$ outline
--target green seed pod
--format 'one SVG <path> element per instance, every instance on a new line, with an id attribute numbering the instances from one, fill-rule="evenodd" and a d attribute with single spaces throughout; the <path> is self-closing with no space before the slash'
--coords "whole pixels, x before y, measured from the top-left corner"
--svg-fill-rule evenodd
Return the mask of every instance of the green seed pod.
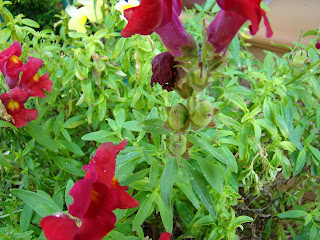
<path id="1" fill-rule="evenodd" d="M 307 54 L 307 52 L 303 50 L 300 50 L 296 52 L 293 58 L 293 62 L 292 62 L 294 67 L 297 68 L 302 68 L 308 59 Z"/>
<path id="2" fill-rule="evenodd" d="M 187 150 L 187 138 L 182 134 L 175 133 L 171 135 L 170 140 L 169 151 L 170 155 L 175 156 L 182 156 Z"/>
<path id="3" fill-rule="evenodd" d="M 191 122 L 194 128 L 198 129 L 204 127 L 206 127 L 212 120 L 213 111 L 213 107 L 211 103 L 209 101 L 205 100 L 200 100 L 198 104 L 192 113 L 190 117 Z"/>
<path id="4" fill-rule="evenodd" d="M 189 126 L 190 121 L 189 120 L 189 114 L 188 110 L 183 104 L 179 103 L 174 106 L 166 109 L 167 115 L 168 115 L 168 119 L 166 122 L 167 125 L 171 130 L 176 131 L 185 131 Z"/>
<path id="5" fill-rule="evenodd" d="M 195 70 L 190 72 L 190 81 L 193 88 L 199 92 L 206 88 L 209 84 L 209 79 L 207 71 L 204 69 L 201 70 L 200 66 L 199 68 Z"/>
<path id="6" fill-rule="evenodd" d="M 182 82 L 182 83 L 177 84 L 175 89 L 176 91 L 182 98 L 187 99 L 191 97 L 193 93 L 194 90 L 190 84 L 186 82 Z"/>

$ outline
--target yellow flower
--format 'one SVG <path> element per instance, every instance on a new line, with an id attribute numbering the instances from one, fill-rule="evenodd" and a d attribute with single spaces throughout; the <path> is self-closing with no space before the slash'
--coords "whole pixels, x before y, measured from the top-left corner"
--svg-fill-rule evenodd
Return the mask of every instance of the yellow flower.
<path id="1" fill-rule="evenodd" d="M 115 8 L 116 10 L 121 12 L 121 15 L 119 15 L 122 20 L 126 20 L 123 14 L 124 10 L 128 9 L 129 8 L 135 7 L 140 5 L 140 2 L 137 0 L 128 0 L 128 2 L 125 0 L 121 0 L 115 4 Z"/>
<path id="2" fill-rule="evenodd" d="M 86 32 L 85 24 L 87 20 L 87 18 L 83 11 L 82 12 L 81 8 L 78 9 L 74 6 L 67 6 L 66 11 L 71 18 L 68 23 L 68 28 L 71 30 L 76 30 L 77 32 L 84 33 Z"/>
<path id="3" fill-rule="evenodd" d="M 96 3 L 96 7 L 94 10 L 94 1 L 92 0 L 78 0 L 77 2 L 83 5 L 82 7 L 78 8 L 74 6 L 67 6 L 66 11 L 71 18 L 68 23 L 68 28 L 71 30 L 76 30 L 77 32 L 86 33 L 85 23 L 87 22 L 87 18 L 90 22 L 94 23 L 97 22 L 101 22 L 103 15 L 101 9 L 101 8 L 103 4 L 103 0 L 98 0 Z"/>
<path id="4" fill-rule="evenodd" d="M 96 22 L 100 23 L 102 20 L 103 15 L 101 9 L 104 3 L 103 4 L 103 0 L 98 0 L 96 3 L 96 11 L 94 8 L 94 1 L 92 0 L 78 0 L 78 3 L 82 4 L 84 6 L 80 8 L 82 9 L 82 10 L 85 14 L 91 23 L 92 22 Z"/>

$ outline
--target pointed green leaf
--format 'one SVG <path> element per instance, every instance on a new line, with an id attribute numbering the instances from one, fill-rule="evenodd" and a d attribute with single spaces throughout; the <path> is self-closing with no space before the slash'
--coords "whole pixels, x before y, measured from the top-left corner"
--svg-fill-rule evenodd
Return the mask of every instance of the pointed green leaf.
<path id="1" fill-rule="evenodd" d="M 62 211 L 56 203 L 50 198 L 41 194 L 25 190 L 19 189 L 11 189 L 11 193 L 18 197 L 19 198 L 23 201 L 31 208 L 42 217 L 43 217 L 54 214 L 60 211 Z"/>

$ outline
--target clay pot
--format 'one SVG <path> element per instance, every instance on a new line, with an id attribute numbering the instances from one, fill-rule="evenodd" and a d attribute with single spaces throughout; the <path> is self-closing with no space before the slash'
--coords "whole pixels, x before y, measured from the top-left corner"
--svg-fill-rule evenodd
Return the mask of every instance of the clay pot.
<path id="1" fill-rule="evenodd" d="M 201 5 L 205 3 L 207 1 L 205 0 L 182 0 L 182 3 L 184 7 L 191 8 L 193 7 L 196 2 L 198 5 Z"/>

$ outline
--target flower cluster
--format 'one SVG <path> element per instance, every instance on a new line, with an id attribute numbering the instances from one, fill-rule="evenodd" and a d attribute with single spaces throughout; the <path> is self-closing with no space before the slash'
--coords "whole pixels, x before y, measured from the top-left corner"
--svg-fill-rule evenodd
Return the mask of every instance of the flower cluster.
<path id="1" fill-rule="evenodd" d="M 116 217 L 112 211 L 116 209 L 127 209 L 139 206 L 139 202 L 130 196 L 126 191 L 129 187 L 123 187 L 119 185 L 117 180 L 114 176 L 115 172 L 116 157 L 119 152 L 125 148 L 127 142 L 125 140 L 115 146 L 110 142 L 101 144 L 88 165 L 82 168 L 87 171 L 84 178 L 75 183 L 69 193 L 73 198 L 73 202 L 69 207 L 69 214 L 78 219 L 76 220 L 68 215 L 63 213 L 59 213 L 55 215 L 44 217 L 40 223 L 45 235 L 48 240 L 99 240 L 102 238 L 115 227 Z"/>
<path id="2" fill-rule="evenodd" d="M 257 33 L 261 19 L 264 18 L 264 22 L 267 30 L 266 37 L 272 37 L 272 31 L 268 20 L 265 13 L 260 6 L 261 0 L 216 0 L 221 9 L 217 15 L 206 30 L 205 37 L 205 44 L 209 51 L 209 55 L 207 63 L 199 63 L 197 45 L 192 35 L 187 32 L 178 18 L 181 12 L 182 5 L 180 0 L 142 0 L 139 6 L 128 7 L 124 5 L 125 0 L 120 0 L 121 4 L 127 7 L 122 9 L 124 16 L 128 21 L 126 26 L 121 33 L 121 37 L 129 37 L 135 34 L 148 35 L 155 32 L 159 35 L 168 52 L 155 57 L 155 61 L 152 62 L 153 68 L 153 73 L 151 85 L 157 82 L 161 84 L 163 88 L 169 91 L 176 90 L 182 97 L 189 96 L 193 89 L 200 90 L 204 89 L 207 85 L 207 79 L 202 77 L 204 72 L 201 66 L 210 65 L 207 70 L 214 70 L 223 63 L 223 56 L 227 50 L 231 41 L 244 23 L 249 20 L 251 24 L 249 28 L 252 35 Z M 177 70 L 175 66 L 185 64 L 183 63 L 188 62 L 199 70 L 198 80 L 192 79 L 187 80 L 191 83 L 189 87 L 181 81 L 184 74 L 181 74 L 181 70 Z M 165 71 L 170 74 L 159 74 L 158 68 L 165 65 Z M 200 85 L 196 83 L 200 81 Z"/>
<path id="3" fill-rule="evenodd" d="M 41 76 L 38 75 L 38 70 L 42 67 L 43 63 L 42 59 L 36 58 L 28 57 L 28 62 L 24 64 L 20 58 L 21 52 L 21 44 L 16 40 L 11 46 L 0 53 L 0 69 L 6 79 L 6 83 L 11 90 L 9 93 L 4 93 L 0 95 L 0 99 L 5 107 L 8 114 L 12 116 L 12 121 L 16 127 L 20 128 L 28 124 L 28 122 L 37 118 L 38 114 L 37 109 L 25 109 L 24 104 L 29 97 L 38 97 L 45 98 L 46 96 L 44 90 L 51 92 L 53 83 L 49 78 L 48 72 Z"/>

